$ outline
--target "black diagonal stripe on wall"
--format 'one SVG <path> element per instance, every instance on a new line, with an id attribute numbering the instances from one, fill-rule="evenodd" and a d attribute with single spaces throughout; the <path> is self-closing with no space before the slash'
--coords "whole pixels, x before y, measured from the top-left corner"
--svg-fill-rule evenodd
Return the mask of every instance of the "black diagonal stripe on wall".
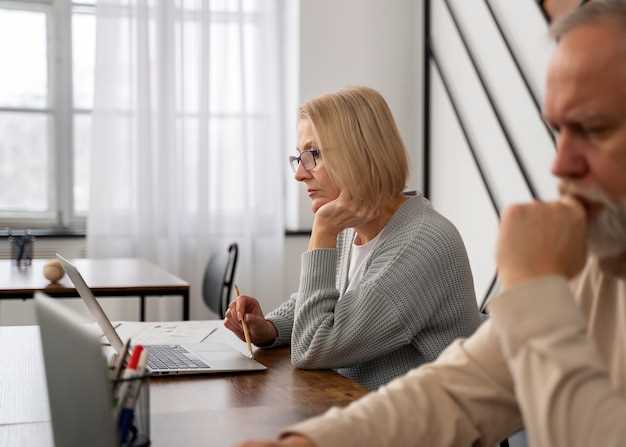
<path id="1" fill-rule="evenodd" d="M 500 210 L 491 187 L 489 183 L 474 146 L 469 136 L 469 134 L 457 106 L 457 102 L 453 95 L 449 85 L 448 79 L 442 70 L 439 63 L 439 59 L 434 50 L 430 47 L 429 56 L 442 82 L 447 97 L 452 107 L 454 114 L 461 129 L 463 136 L 479 174 L 482 183 L 489 197 L 493 209 L 499 220 L 500 218 Z"/>
<path id="2" fill-rule="evenodd" d="M 430 197 L 430 109 L 430 63 L 429 58 L 430 36 L 430 0 L 424 0 L 424 13 L 423 18 L 424 22 L 423 37 L 423 114 L 423 164 L 422 168 L 423 176 L 423 192 L 425 197 L 429 199 Z"/>
<path id="3" fill-rule="evenodd" d="M 498 31 L 503 42 L 523 82 L 528 93 L 534 104 L 540 119 L 546 130 L 549 137 L 554 144 L 556 144 L 555 136 L 543 118 L 542 110 L 538 100 L 530 85 L 529 81 L 516 56 L 494 12 L 489 0 L 483 0 Z"/>
<path id="4" fill-rule="evenodd" d="M 486 311 L 486 307 L 489 299 L 496 284 L 498 277 L 497 270 L 493 275 L 489 286 L 486 292 L 483 297 L 479 306 L 479 312 L 483 313 L 487 313 Z"/>
<path id="5" fill-rule="evenodd" d="M 486 177 L 472 144 L 455 102 L 446 79 L 439 66 L 437 58 L 431 50 L 430 38 L 431 24 L 430 0 L 424 0 L 424 33 L 423 37 L 424 45 L 424 71 L 423 75 L 424 83 L 424 118 L 423 128 L 424 133 L 423 162 L 424 194 L 428 199 L 430 194 L 430 148 L 431 144 L 430 121 L 431 84 L 430 73 L 430 67 L 432 62 L 437 71 L 444 87 L 448 100 L 449 100 L 462 132 L 465 141 L 470 151 L 473 160 L 481 178 L 482 184 L 486 191 L 493 209 L 500 220 L 500 211 L 490 186 L 487 181 Z M 484 312 L 487 301 L 493 290 L 498 278 L 497 271 L 495 271 L 489 286 L 482 298 L 479 307 L 480 312 Z M 505 442 L 501 447 L 508 444 Z"/>
<path id="6" fill-rule="evenodd" d="M 470 138 L 463 120 L 457 106 L 457 102 L 453 96 L 449 84 L 447 76 L 443 72 L 439 63 L 439 59 L 430 43 L 430 0 L 425 0 L 425 36 L 424 34 L 425 47 L 424 51 L 425 59 L 424 69 L 425 91 L 424 102 L 430 104 L 431 100 L 430 75 L 431 62 L 438 74 L 451 105 L 455 116 L 460 127 L 465 141 L 470 151 L 471 156 L 478 171 L 484 188 L 488 195 L 493 209 L 499 220 L 500 216 L 500 210 L 494 195 Z M 425 178 L 430 169 L 430 145 L 431 141 L 430 132 L 430 106 L 428 106 L 424 119 L 425 133 L 424 162 Z M 425 189 L 430 190 L 430 184 L 425 184 Z"/>
<path id="7" fill-rule="evenodd" d="M 454 12 L 449 3 L 449 0 L 443 0 L 444 3 L 462 43 L 466 53 L 478 78 L 487 99 L 510 149 L 514 159 L 530 193 L 533 198 L 537 199 L 538 195 L 534 186 L 522 162 L 517 148 L 509 134 L 507 129 L 500 115 L 497 107 L 489 89 L 480 71 L 459 24 Z"/>
<path id="8" fill-rule="evenodd" d="M 493 209 L 500 221 L 500 211 L 494 195 L 479 160 L 464 123 L 458 110 L 456 101 L 453 96 L 446 77 L 439 65 L 437 56 L 433 50 L 429 47 L 427 57 L 433 64 L 438 74 L 444 88 L 445 93 L 449 101 L 464 138 L 480 177 L 483 186 L 488 196 Z M 478 309 L 482 312 L 486 305 L 488 299 L 497 281 L 497 271 L 495 271 L 489 286 L 482 298 Z M 430 102 L 430 95 L 426 100 Z"/>
<path id="9" fill-rule="evenodd" d="M 550 23 L 550 18 L 544 6 L 545 0 L 536 0 L 535 2 L 537 6 L 542 14 L 547 23 Z"/>

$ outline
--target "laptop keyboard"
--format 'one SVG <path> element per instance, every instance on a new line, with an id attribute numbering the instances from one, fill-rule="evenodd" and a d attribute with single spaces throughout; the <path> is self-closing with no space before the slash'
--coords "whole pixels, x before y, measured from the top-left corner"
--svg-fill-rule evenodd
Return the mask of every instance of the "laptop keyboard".
<path id="1" fill-rule="evenodd" d="M 209 366 L 200 359 L 194 356 L 186 349 L 179 345 L 149 345 L 144 347 L 148 353 L 147 361 L 148 367 L 152 370 L 171 370 L 192 369 L 209 368 Z"/>

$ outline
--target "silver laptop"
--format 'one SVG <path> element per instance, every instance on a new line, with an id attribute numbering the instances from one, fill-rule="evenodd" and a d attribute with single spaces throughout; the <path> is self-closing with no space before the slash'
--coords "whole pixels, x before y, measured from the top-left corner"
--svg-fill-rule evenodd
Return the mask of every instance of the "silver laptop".
<path id="1" fill-rule="evenodd" d="M 35 296 L 35 307 L 40 330 L 55 446 L 81 446 L 85 445 L 108 447 L 118 445 L 113 416 L 111 387 L 107 374 L 108 370 L 99 335 L 95 329 L 87 324 L 82 317 L 43 293 L 37 292 Z"/>
<path id="2" fill-rule="evenodd" d="M 210 339 L 202 343 L 185 345 L 177 344 L 161 344 L 143 345 L 148 353 L 148 371 L 153 375 L 193 374 L 244 371 L 254 371 L 267 369 L 265 366 L 245 356 L 231 347 L 223 343 L 212 343 Z M 119 354 L 123 348 L 123 343 L 115 329 L 83 279 L 77 268 L 61 255 L 57 254 L 57 258 L 61 261 L 66 272 L 97 323 L 115 351 Z M 185 322 L 178 322 L 177 326 L 184 327 Z"/>

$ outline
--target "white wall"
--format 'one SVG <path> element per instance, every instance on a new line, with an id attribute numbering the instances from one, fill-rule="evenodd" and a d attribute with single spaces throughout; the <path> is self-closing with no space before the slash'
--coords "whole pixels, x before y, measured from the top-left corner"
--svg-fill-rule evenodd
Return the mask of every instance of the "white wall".
<path id="1" fill-rule="evenodd" d="M 289 154 L 293 153 L 296 145 L 296 112 L 298 104 L 322 94 L 352 85 L 364 85 L 378 89 L 389 103 L 410 156 L 411 176 L 408 187 L 422 190 L 423 90 L 423 3 L 410 0 L 300 0 L 292 3 L 285 15 L 288 21 L 287 32 L 298 44 L 287 43 L 287 61 L 292 71 L 286 74 L 287 95 L 286 106 L 288 126 L 286 138 Z M 300 255 L 307 247 L 308 237 L 286 237 L 285 246 L 285 266 L 283 292 L 275 297 L 263 297 L 263 303 L 267 310 L 298 289 L 300 272 Z M 287 226 L 291 229 L 310 229 L 312 222 L 310 202 L 302 187 L 289 177 L 287 182 L 288 218 Z"/>
<path id="2" fill-rule="evenodd" d="M 283 295 L 283 299 L 287 299 L 291 293 L 297 292 L 299 286 L 300 272 L 300 261 L 302 253 L 307 249 L 309 237 L 307 236 L 294 236 L 290 237 L 287 237 L 285 242 L 285 261 Z"/>
<path id="3" fill-rule="evenodd" d="M 291 101 L 286 110 L 296 111 L 297 105 L 318 95 L 353 85 L 365 85 L 379 90 L 389 103 L 411 158 L 411 177 L 409 187 L 422 190 L 422 93 L 423 41 L 422 36 L 423 4 L 412 0 L 299 0 L 298 28 L 292 30 L 299 42 Z M 289 182 L 287 188 L 292 209 L 287 213 L 289 217 L 288 228 L 303 229 L 310 228 L 312 217 L 309 206 L 309 200 L 302 189 Z M 293 152 L 296 143 L 294 131 L 287 147 Z M 295 131 L 295 119 L 290 125 Z"/>
<path id="4" fill-rule="evenodd" d="M 546 66 L 553 45 L 548 38 L 547 25 L 535 0 L 469 2 L 465 0 L 431 0 L 431 47 L 439 66 L 431 61 L 430 120 L 430 193 L 434 207 L 452 220 L 459 230 L 466 244 L 475 281 L 476 293 L 479 302 L 485 295 L 495 271 L 495 246 L 497 234 L 497 215 L 492 206 L 485 183 L 490 189 L 496 206 L 501 210 L 512 203 L 531 200 L 533 189 L 540 199 L 550 199 L 556 197 L 556 182 L 549 172 L 554 147 L 550 133 L 541 119 L 537 104 L 541 104 Z M 477 165 L 482 169 L 483 179 Z"/>

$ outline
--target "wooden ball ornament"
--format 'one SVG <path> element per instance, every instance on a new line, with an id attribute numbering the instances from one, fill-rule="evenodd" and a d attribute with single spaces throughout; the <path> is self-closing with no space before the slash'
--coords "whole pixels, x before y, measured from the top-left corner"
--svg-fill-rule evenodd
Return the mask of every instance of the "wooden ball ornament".
<path id="1" fill-rule="evenodd" d="M 44 277 L 50 281 L 50 283 L 55 283 L 59 281 L 63 277 L 65 273 L 64 269 L 60 261 L 56 259 L 52 259 L 45 264 L 43 268 L 43 273 Z"/>

